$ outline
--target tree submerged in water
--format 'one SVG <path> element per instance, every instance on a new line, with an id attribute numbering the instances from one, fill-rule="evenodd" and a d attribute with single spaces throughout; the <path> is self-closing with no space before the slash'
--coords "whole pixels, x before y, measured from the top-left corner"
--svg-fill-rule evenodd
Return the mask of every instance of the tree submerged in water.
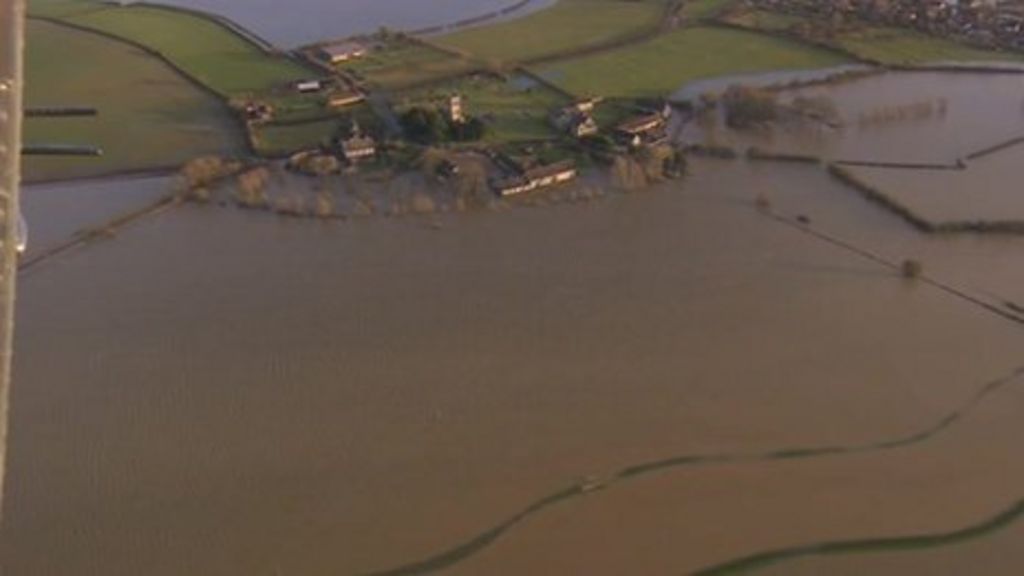
<path id="1" fill-rule="evenodd" d="M 721 102 L 724 109 L 726 122 L 730 128 L 743 129 L 773 121 L 778 117 L 778 104 L 775 94 L 766 90 L 747 86 L 733 85 L 728 88 L 722 98 Z"/>

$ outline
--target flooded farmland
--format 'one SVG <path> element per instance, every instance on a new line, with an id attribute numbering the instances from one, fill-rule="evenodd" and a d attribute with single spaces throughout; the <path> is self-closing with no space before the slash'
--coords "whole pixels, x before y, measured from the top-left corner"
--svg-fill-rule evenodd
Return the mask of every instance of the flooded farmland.
<path id="1" fill-rule="evenodd" d="M 800 96 L 829 98 L 837 108 L 842 127 L 837 130 L 828 126 L 803 123 L 757 134 L 738 134 L 719 129 L 712 136 L 721 144 L 756 145 L 782 151 L 812 153 L 833 159 L 946 165 L 993 144 L 1024 135 L 1024 74 L 1006 73 L 890 72 L 839 83 L 783 92 L 784 101 Z M 702 127 L 694 125 L 690 131 L 690 137 L 697 137 Z"/>
<path id="2" fill-rule="evenodd" d="M 687 180 L 588 203 L 437 216 L 440 228 L 421 216 L 318 222 L 188 205 L 125 228 L 118 236 L 48 260 L 21 277 L 8 506 L 3 546 L 6 574 L 312 574 L 681 574 L 722 565 L 744 557 L 823 543 L 918 537 L 974 526 L 1018 503 L 1024 478 L 1016 440 L 1024 430 L 1024 327 L 1004 304 L 1024 301 L 1024 237 L 925 234 L 831 178 L 819 166 L 696 159 Z M 848 555 L 782 555 L 764 573 L 905 573 L 941 565 L 995 574 L 1020 572 L 1019 522 L 1002 529 L 902 554 L 867 548 Z M 912 257 L 924 263 L 924 279 L 901 278 L 897 264 Z M 136 180 L 126 188 L 160 190 L 164 182 Z"/>

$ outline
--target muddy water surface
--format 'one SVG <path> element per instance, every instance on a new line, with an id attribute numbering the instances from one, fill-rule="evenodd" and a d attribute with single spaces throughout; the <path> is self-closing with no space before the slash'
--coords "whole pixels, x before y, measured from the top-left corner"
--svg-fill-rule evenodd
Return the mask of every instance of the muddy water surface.
<path id="1" fill-rule="evenodd" d="M 949 164 L 973 152 L 1010 138 L 1024 135 L 1024 74 L 991 74 L 916 72 L 912 73 L 886 73 L 832 85 L 787 92 L 782 95 L 783 101 L 798 96 L 824 96 L 836 103 L 844 127 L 839 130 L 809 123 L 780 127 L 757 134 L 739 135 L 720 129 L 711 136 L 722 143 L 732 143 L 743 146 L 752 144 L 783 151 L 799 151 L 838 159 L 895 162 Z M 692 137 L 705 137 L 694 132 Z"/>
<path id="2" fill-rule="evenodd" d="M 367 218 L 329 223 L 191 205 L 125 229 L 118 237 L 49 260 L 21 277 L 7 523 L 2 541 L 5 573 L 33 575 L 323 574 L 414 573 L 424 566 L 455 574 L 685 574 L 746 555 L 821 542 L 928 534 L 968 526 L 1019 500 L 1024 473 L 1019 462 L 1024 327 L 1005 313 L 1007 302 L 1024 302 L 1024 240 L 1018 237 L 924 236 L 812 166 L 698 160 L 685 181 L 589 203 L 422 217 Z M 957 557 L 966 567 L 1015 546 L 1016 524 Z M 913 559 L 856 556 L 879 573 L 898 574 L 935 561 L 925 549 Z M 56 202 L 29 217 L 55 222 L 52 235 L 79 225 Z M 909 256 L 923 261 L 926 281 L 904 280 L 893 267 Z M 994 573 L 1019 574 L 1018 557 L 1005 555 Z M 147 194 L 168 185 L 158 179 L 125 184 Z M 855 570 L 836 557 L 828 570 Z M 753 206 L 758 195 L 768 198 L 769 211 Z"/>
<path id="3" fill-rule="evenodd" d="M 485 531 L 553 491 L 627 467 L 684 454 L 755 452 L 803 446 L 861 444 L 908 435 L 946 416 L 987 381 L 1013 371 L 1023 343 L 1019 327 L 935 288 L 906 282 L 889 270 L 757 213 L 750 202 L 757 180 L 707 162 L 684 185 L 589 204 L 447 217 L 440 231 L 414 218 L 324 224 L 197 207 L 176 211 L 37 268 L 22 280 L 9 509 L 4 556 L 12 574 L 251 574 L 255 573 L 358 574 L 429 558 Z M 621 487 L 652 502 L 641 505 L 615 487 L 580 501 L 603 514 L 630 514 L 630 523 L 564 524 L 563 536 L 584 543 L 597 529 L 643 533 L 644 510 L 674 518 L 643 542 L 645 568 L 687 570 L 757 546 L 871 531 L 886 523 L 886 515 L 818 516 L 813 505 L 799 524 L 763 531 L 781 504 L 800 510 L 806 494 L 884 494 L 885 508 L 908 519 L 899 530 L 958 522 L 1016 494 L 1020 478 L 950 457 L 888 473 L 889 454 L 879 457 L 877 487 L 861 485 L 876 460 L 803 462 L 797 477 L 766 462 L 689 478 L 721 495 L 719 499 L 701 497 L 668 475 L 647 475 Z M 551 520 L 542 513 L 454 570 L 557 572 L 580 556 L 536 549 L 518 540 L 548 534 Z M 946 492 L 920 472 L 933 466 L 947 475 L 971 472 L 954 491 L 984 493 L 946 514 L 927 513 Z M 620 573 L 639 541 L 590 548 L 593 573 Z M 735 506 L 747 473 L 785 483 L 789 495 Z M 974 453 L 974 434 L 1018 425 L 981 412 L 944 453 Z M 731 535 L 700 555 L 680 554 L 680 542 L 713 542 L 724 529 Z"/>

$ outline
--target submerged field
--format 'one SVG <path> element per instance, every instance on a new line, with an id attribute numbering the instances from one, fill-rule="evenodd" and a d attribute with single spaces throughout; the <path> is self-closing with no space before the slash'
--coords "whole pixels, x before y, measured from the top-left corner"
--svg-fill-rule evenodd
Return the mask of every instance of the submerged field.
<path id="1" fill-rule="evenodd" d="M 842 56 L 791 41 L 753 33 L 712 27 L 697 27 L 683 29 L 660 36 L 653 40 L 611 52 L 560 62 L 539 68 L 538 72 L 553 82 L 573 93 L 626 97 L 666 96 L 688 81 L 730 73 L 762 71 L 791 68 L 802 69 L 833 66 L 850 62 Z"/>
<path id="2" fill-rule="evenodd" d="M 426 560 L 452 574 L 682 574 L 753 552 L 818 541 L 943 531 L 972 523 L 1018 498 L 1024 471 L 1013 456 L 1021 433 L 1020 326 L 935 285 L 903 279 L 895 269 L 803 231 L 794 216 L 809 213 L 812 232 L 839 237 L 895 263 L 910 253 L 924 260 L 929 275 L 978 295 L 1021 293 L 1018 238 L 967 243 L 922 237 L 811 168 L 696 161 L 688 180 L 638 194 L 614 194 L 593 203 L 438 216 L 440 228 L 414 217 L 311 224 L 240 211 L 185 207 L 31 270 L 22 280 L 4 562 L 17 573 L 52 576 L 70 571 L 118 575 L 253 574 L 270 565 L 284 573 L 337 574 L 395 573 Z M 444 555 L 526 510 L 530 516 L 479 546 Z M 753 207 L 759 192 L 772 195 L 774 217 Z M 733 455 L 688 466 L 685 455 Z"/>
<path id="3" fill-rule="evenodd" d="M 29 106 L 79 105 L 98 108 L 99 116 L 92 118 L 49 119 L 28 119 L 25 124 L 25 141 L 32 143 L 69 143 L 94 145 L 104 150 L 103 157 L 78 159 L 34 157 L 25 159 L 25 175 L 30 180 L 86 176 L 128 170 L 170 166 L 194 156 L 209 153 L 232 153 L 242 150 L 243 143 L 240 131 L 221 102 L 193 85 L 162 63 L 131 46 L 96 35 L 42 22 L 30 22 L 28 26 L 26 100 Z"/>

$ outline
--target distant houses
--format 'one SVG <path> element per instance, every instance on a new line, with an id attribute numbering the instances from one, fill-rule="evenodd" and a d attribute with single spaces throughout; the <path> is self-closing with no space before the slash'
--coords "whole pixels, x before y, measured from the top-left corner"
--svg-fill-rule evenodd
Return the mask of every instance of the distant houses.
<path id="1" fill-rule="evenodd" d="M 623 143 L 633 147 L 638 147 L 657 144 L 663 142 L 667 137 L 667 119 L 664 113 L 650 113 L 631 118 L 618 124 L 615 129 L 615 135 Z"/>
<path id="2" fill-rule="evenodd" d="M 327 96 L 326 105 L 330 108 L 338 109 L 347 107 L 365 101 L 365 94 L 355 89 L 340 89 L 331 93 Z"/>
<path id="3" fill-rule="evenodd" d="M 558 130 L 568 134 L 576 139 L 597 134 L 599 130 L 598 124 L 593 117 L 593 113 L 600 99 L 591 98 L 578 100 L 569 105 L 555 111 L 551 118 L 552 125 Z"/>
<path id="4" fill-rule="evenodd" d="M 557 163 L 525 169 L 516 174 L 492 180 L 491 185 L 495 192 L 502 197 L 524 193 L 574 180 L 579 175 L 574 160 L 565 160 Z"/>
<path id="5" fill-rule="evenodd" d="M 372 158 L 376 155 L 377 149 L 375 140 L 371 137 L 363 133 L 357 122 L 354 122 L 348 137 L 340 139 L 338 143 L 338 147 L 345 160 L 352 163 Z"/>
<path id="6" fill-rule="evenodd" d="M 308 94 L 317 93 L 323 90 L 325 86 L 325 82 L 318 80 L 305 80 L 294 83 L 294 87 L 296 91 L 302 94 Z"/>
<path id="7" fill-rule="evenodd" d="M 273 107 L 265 103 L 253 101 L 247 101 L 242 106 L 242 113 L 247 121 L 257 123 L 270 121 L 273 117 L 274 111 Z"/>
<path id="8" fill-rule="evenodd" d="M 359 42 L 351 41 L 345 41 L 332 44 L 328 44 L 319 48 L 319 56 L 325 61 L 330 64 L 335 65 L 347 62 L 365 56 L 368 52 L 367 47 Z"/>

